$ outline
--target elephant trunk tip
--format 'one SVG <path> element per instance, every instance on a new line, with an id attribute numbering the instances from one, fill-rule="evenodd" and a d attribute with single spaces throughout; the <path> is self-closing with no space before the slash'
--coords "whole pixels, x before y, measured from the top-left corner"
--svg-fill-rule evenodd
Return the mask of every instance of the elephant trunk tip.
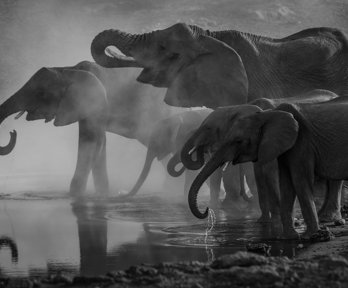
<path id="1" fill-rule="evenodd" d="M 8 144 L 6 146 L 2 147 L 0 145 L 0 155 L 8 155 L 14 148 L 16 144 L 17 137 L 17 133 L 16 130 L 14 130 L 10 132 L 10 140 Z"/>
<path id="2" fill-rule="evenodd" d="M 193 215 L 199 219 L 206 219 L 208 217 L 210 208 L 208 207 L 206 207 L 206 209 L 204 213 L 201 213 L 198 208 L 197 203 L 197 194 L 196 194 L 191 197 L 189 195 L 189 206 L 191 211 Z"/>

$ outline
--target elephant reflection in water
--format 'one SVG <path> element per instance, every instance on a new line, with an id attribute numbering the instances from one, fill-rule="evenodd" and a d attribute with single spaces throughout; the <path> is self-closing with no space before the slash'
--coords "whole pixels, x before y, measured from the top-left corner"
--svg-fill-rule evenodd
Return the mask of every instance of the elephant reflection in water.
<path id="1" fill-rule="evenodd" d="M 77 205 L 73 203 L 72 206 L 72 211 L 77 219 L 77 224 L 79 241 L 80 255 L 80 274 L 85 275 L 103 275 L 107 270 L 107 221 L 105 217 L 105 208 L 101 207 L 92 207 Z"/>

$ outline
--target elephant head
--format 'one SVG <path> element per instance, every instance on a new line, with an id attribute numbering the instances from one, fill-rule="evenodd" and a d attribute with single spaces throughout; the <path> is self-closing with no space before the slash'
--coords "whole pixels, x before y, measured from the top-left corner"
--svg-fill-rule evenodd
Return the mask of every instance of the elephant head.
<path id="1" fill-rule="evenodd" d="M 218 40 L 209 36 L 210 32 L 195 26 L 189 26 L 183 23 L 178 23 L 166 29 L 154 31 L 150 33 L 140 34 L 131 34 L 116 30 L 106 30 L 97 35 L 92 42 L 91 49 L 92 56 L 98 64 L 107 67 L 142 67 L 143 69 L 137 79 L 140 82 L 152 85 L 156 87 L 168 87 L 164 101 L 169 105 L 185 107 L 204 106 L 214 108 L 221 106 L 247 103 L 248 79 L 241 58 L 233 48 Z M 105 53 L 107 46 L 115 46 L 127 56 L 122 56 L 108 49 L 110 56 Z"/>
<path id="2" fill-rule="evenodd" d="M 185 143 L 181 151 L 181 160 L 185 167 L 191 170 L 199 170 L 204 164 L 204 154 L 214 152 L 224 140 L 227 131 L 229 130 L 231 123 L 236 116 L 242 114 L 247 115 L 259 110 L 256 106 L 244 105 L 242 106 L 227 106 L 218 108 L 205 119 L 200 126 Z M 193 159 L 194 151 L 196 154 L 196 159 Z"/>
<path id="3" fill-rule="evenodd" d="M 30 121 L 34 120 L 43 119 L 48 122 L 54 119 L 54 126 L 61 126 L 68 125 L 81 119 L 105 116 L 107 107 L 106 93 L 103 85 L 94 75 L 88 72 L 61 68 L 41 68 L 15 93 L 0 105 L 0 123 L 9 116 L 15 113 L 20 113 L 16 116 L 16 120 L 27 111 L 26 120 Z M 12 132 L 9 145 L 3 149 L 0 149 L 0 154 L 6 154 L 10 153 L 16 142 L 16 134 Z"/>
<path id="4" fill-rule="evenodd" d="M 189 203 L 192 213 L 198 218 L 202 219 L 208 216 L 208 207 L 204 214 L 200 212 L 197 206 L 197 197 L 199 189 L 206 179 L 218 168 L 226 163 L 230 162 L 237 164 L 247 162 L 253 162 L 266 163 L 272 161 L 292 147 L 297 139 L 298 129 L 298 124 L 291 113 L 278 110 L 268 110 L 263 112 L 257 106 L 247 105 L 241 105 L 234 107 L 225 107 L 223 112 L 219 109 L 210 114 L 224 114 L 229 124 L 223 129 L 218 132 L 224 134 L 215 152 L 211 158 L 203 168 L 192 184 L 189 193 Z M 224 128 L 224 126 L 219 127 Z"/>

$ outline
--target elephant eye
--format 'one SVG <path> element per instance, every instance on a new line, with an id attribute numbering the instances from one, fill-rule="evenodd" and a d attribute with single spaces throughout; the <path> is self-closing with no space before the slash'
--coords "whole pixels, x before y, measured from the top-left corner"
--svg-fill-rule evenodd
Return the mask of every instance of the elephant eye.
<path id="1" fill-rule="evenodd" d="M 178 59 L 180 55 L 179 53 L 173 53 L 167 58 L 172 61 Z"/>

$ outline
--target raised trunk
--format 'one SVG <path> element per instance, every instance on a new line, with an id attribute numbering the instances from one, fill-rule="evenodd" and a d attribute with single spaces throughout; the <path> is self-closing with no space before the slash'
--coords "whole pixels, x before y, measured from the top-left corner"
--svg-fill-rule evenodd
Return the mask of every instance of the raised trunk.
<path id="1" fill-rule="evenodd" d="M 92 56 L 96 62 L 100 65 L 108 68 L 125 67 L 143 67 L 138 63 L 137 63 L 133 57 L 130 57 L 130 50 L 135 42 L 139 41 L 144 37 L 141 35 L 134 35 L 117 30 L 109 29 L 111 30 L 106 30 L 98 34 L 93 40 L 91 46 L 91 52 Z M 115 46 L 123 53 L 128 56 L 120 55 L 110 50 L 107 51 L 113 56 L 111 57 L 105 53 L 105 49 L 109 46 Z"/>
<path id="2" fill-rule="evenodd" d="M 9 116 L 15 113 L 20 111 L 20 109 L 17 102 L 14 97 L 17 97 L 14 95 L 8 99 L 2 104 L 0 106 L 0 124 Z M 10 153 L 16 145 L 16 141 L 17 135 L 16 131 L 12 131 L 11 133 L 10 131 L 10 139 L 9 143 L 5 146 L 0 146 L 0 155 L 6 155 Z"/>
<path id="3" fill-rule="evenodd" d="M 189 191 L 188 200 L 190 209 L 194 216 L 200 219 L 203 219 L 207 217 L 209 212 L 209 208 L 207 207 L 204 213 L 201 213 L 198 208 L 197 202 L 197 198 L 199 190 L 205 181 L 211 176 L 213 172 L 221 166 L 224 162 L 225 153 L 228 148 L 229 147 L 225 146 L 218 150 L 211 158 L 200 172 L 193 182 Z"/>
<path id="4" fill-rule="evenodd" d="M 129 193 L 124 197 L 131 197 L 135 195 L 139 190 L 145 181 L 150 171 L 151 166 L 153 161 L 156 156 L 150 149 L 148 149 L 144 165 L 141 173 L 136 183 Z"/>
<path id="5" fill-rule="evenodd" d="M 204 150 L 202 146 L 199 147 L 195 150 L 197 158 L 198 159 L 194 160 L 192 158 L 193 153 L 192 151 L 195 147 L 195 143 L 196 133 L 194 133 L 186 142 L 181 151 L 181 160 L 184 166 L 189 169 L 192 170 L 197 170 L 201 168 L 204 164 Z"/>
<path id="6" fill-rule="evenodd" d="M 171 175 L 173 177 L 177 177 L 181 176 L 184 171 L 185 171 L 185 167 L 184 166 L 182 167 L 178 170 L 176 170 L 176 166 L 180 163 L 181 163 L 180 153 L 178 152 L 177 151 L 169 161 L 167 165 L 167 170 L 170 176 Z"/>

